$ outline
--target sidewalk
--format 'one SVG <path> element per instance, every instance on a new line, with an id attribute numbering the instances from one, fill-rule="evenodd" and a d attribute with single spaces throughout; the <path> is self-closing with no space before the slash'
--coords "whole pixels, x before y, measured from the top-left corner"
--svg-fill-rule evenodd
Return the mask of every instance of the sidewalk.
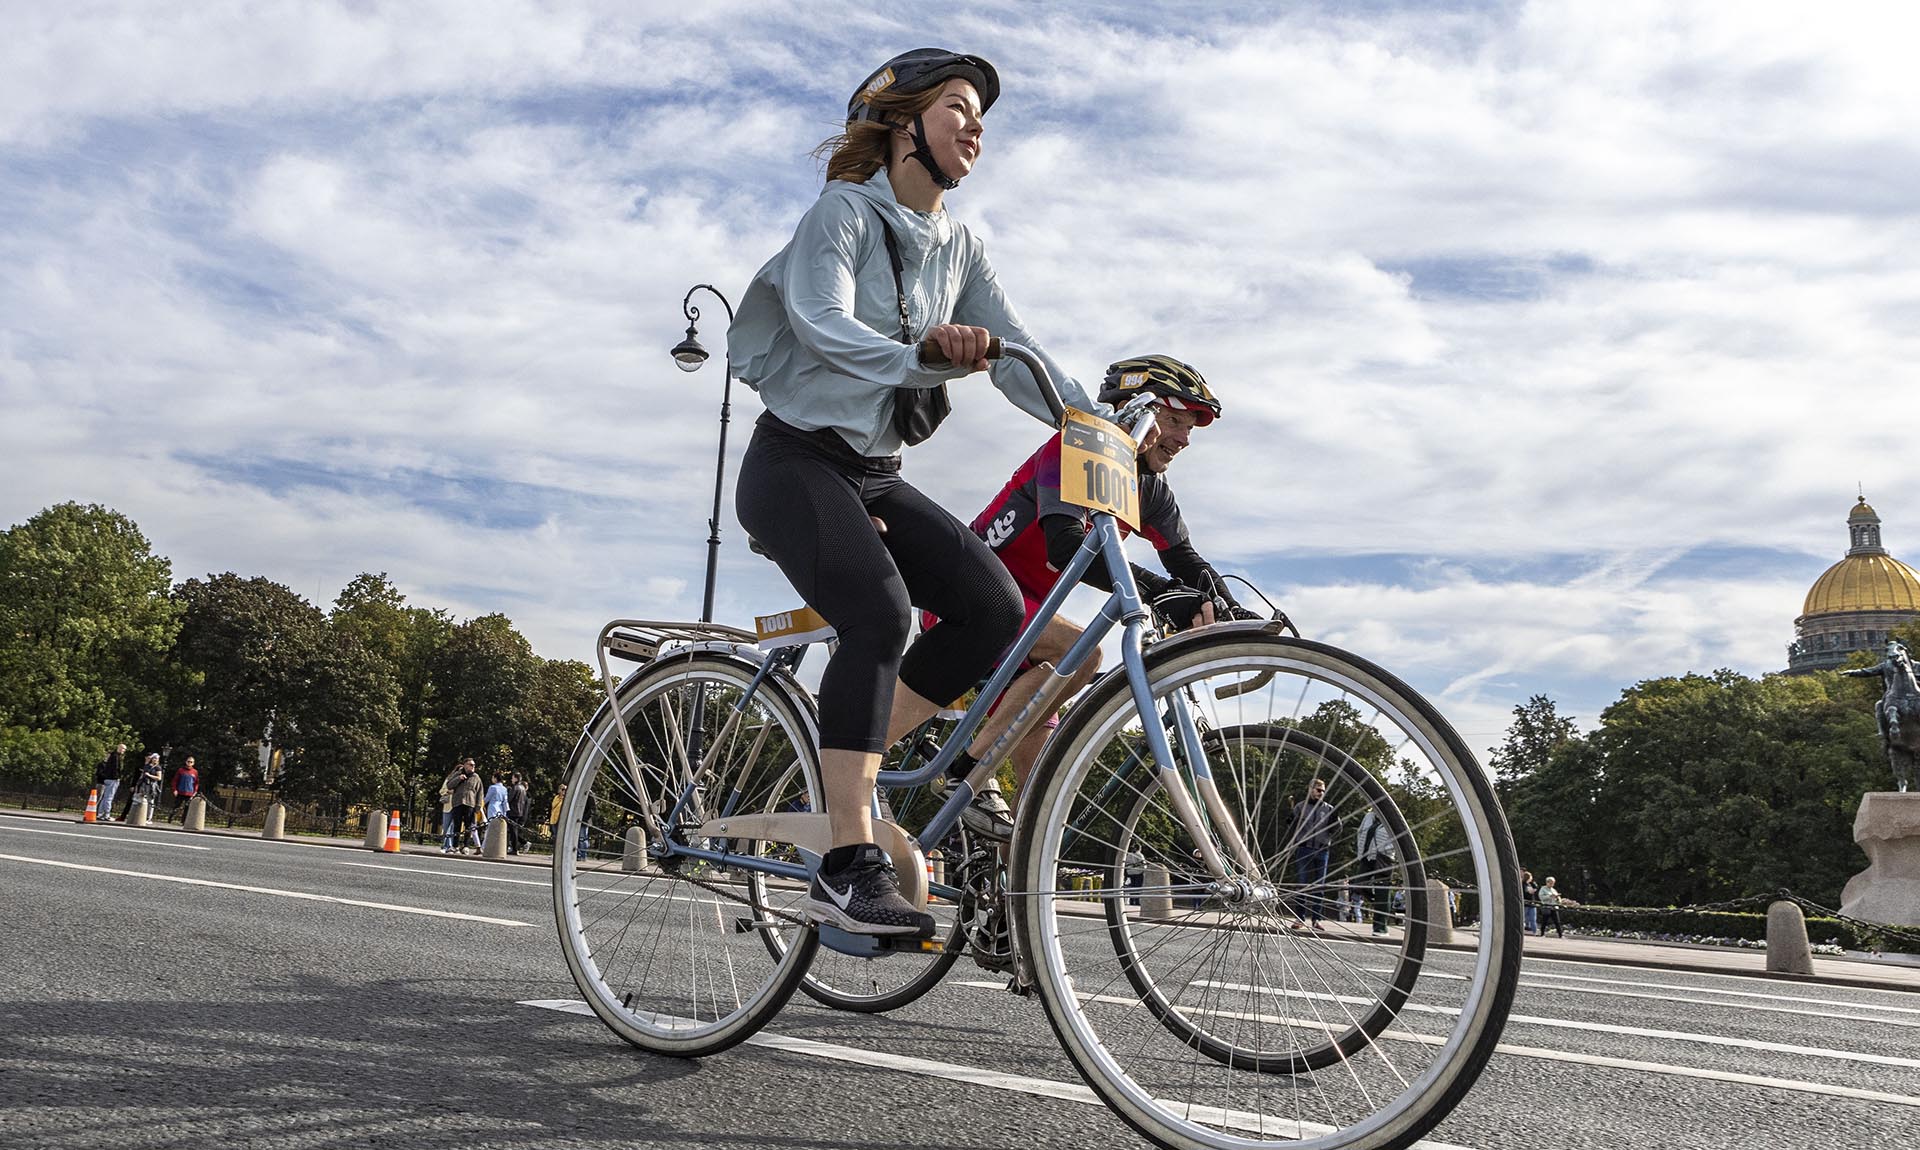
<path id="1" fill-rule="evenodd" d="M 259 842 L 270 841 L 276 845 L 313 846 L 368 852 L 361 837 L 352 838 L 289 833 L 282 840 L 263 840 L 258 829 L 209 827 L 198 834 L 217 837 L 238 838 Z M 68 811 L 56 812 L 10 809 L 0 811 L 0 818 L 20 818 L 86 827 L 82 817 Z M 139 827 L 116 821 L 112 823 L 94 823 L 96 828 L 134 833 L 189 833 L 178 823 L 158 822 Z M 550 869 L 550 856 L 543 854 L 525 854 L 498 860 L 484 860 L 470 853 L 468 859 Z M 402 841 L 399 853 L 441 858 L 460 857 L 443 855 L 439 846 Z"/>
<path id="2" fill-rule="evenodd" d="M 1549 938 L 1527 935 L 1523 953 L 1529 958 L 1600 964 L 1629 965 L 1680 972 L 1737 975 L 1793 982 L 1920 992 L 1920 956 L 1892 955 L 1877 959 L 1860 955 L 1841 958 L 1814 956 L 1812 978 L 1767 972 L 1764 950 L 1590 937 Z M 290 835 L 278 843 L 367 851 L 362 838 Z M 0 819 L 18 818 L 84 827 L 82 819 L 71 812 L 0 811 Z M 467 855 L 471 861 L 551 869 L 551 856 L 535 854 L 488 861 Z M 187 834 L 178 824 L 159 823 L 140 828 L 114 823 L 93 825 L 116 831 L 162 834 Z M 209 828 L 204 835 L 262 841 L 258 830 Z M 437 845 L 402 843 L 400 853 L 445 859 Z M 1335 933 L 1361 939 L 1366 932 L 1331 924 Z M 1080 908 L 1065 899 L 1059 905 L 1068 913 Z M 1102 913 L 1095 905 L 1086 904 L 1087 914 Z M 1456 935 L 1472 936 L 1472 930 L 1455 930 Z M 1467 949 L 1457 942 L 1451 949 Z"/>

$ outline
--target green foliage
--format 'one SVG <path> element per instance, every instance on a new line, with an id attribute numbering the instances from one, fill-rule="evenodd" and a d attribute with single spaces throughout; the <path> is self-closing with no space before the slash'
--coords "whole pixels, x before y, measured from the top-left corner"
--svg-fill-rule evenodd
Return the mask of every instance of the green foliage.
<path id="1" fill-rule="evenodd" d="M 1571 736 L 1548 752 L 1544 765 L 1516 777 L 1508 792 L 1508 810 L 1523 865 L 1538 875 L 1552 873 L 1581 900 L 1683 905 L 1791 887 L 1818 901 L 1835 902 L 1846 879 L 1866 864 L 1850 833 L 1861 794 L 1882 785 L 1885 772 L 1869 704 L 1852 682 L 1830 674 L 1752 678 L 1724 671 L 1644 681 L 1624 692 L 1588 737 Z M 1525 730 L 1509 735 L 1509 746 L 1526 743 Z"/>
<path id="2" fill-rule="evenodd" d="M 5 784 L 37 791 L 58 793 L 83 789 L 91 783 L 97 765 L 105 756 L 109 746 L 103 741 L 83 732 L 56 730 L 35 730 L 24 727 L 0 727 L 0 778 Z"/>
<path id="3" fill-rule="evenodd" d="M 154 553 L 136 525 L 124 516 L 98 505 L 66 504 L 51 507 L 0 535 L 0 726 L 43 732 L 66 732 L 91 737 L 101 744 L 124 733 L 130 721 L 150 709 L 160 661 L 178 633 L 178 607 L 169 599 L 170 563 Z M 45 763 L 44 753 L 28 757 Z"/>

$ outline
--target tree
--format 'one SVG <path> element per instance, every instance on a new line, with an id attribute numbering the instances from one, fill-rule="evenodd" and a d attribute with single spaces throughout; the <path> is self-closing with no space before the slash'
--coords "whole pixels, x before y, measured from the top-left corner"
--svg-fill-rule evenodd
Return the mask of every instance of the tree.
<path id="1" fill-rule="evenodd" d="M 393 720 L 384 737 L 384 785 L 413 810 L 422 790 L 432 721 L 433 673 L 439 654 L 454 628 L 446 610 L 411 607 L 383 573 L 358 575 L 338 596 L 329 623 L 338 631 L 356 638 L 378 660 L 382 679 L 394 705 Z"/>
<path id="2" fill-rule="evenodd" d="M 1510 785 L 1546 767 L 1554 752 L 1579 734 L 1573 721 L 1558 714 L 1555 703 L 1545 695 L 1533 695 L 1525 704 L 1513 707 L 1514 721 L 1507 731 L 1502 746 L 1492 755 L 1492 765 L 1499 783 Z"/>
<path id="3" fill-rule="evenodd" d="M 169 600 L 170 567 L 129 518 L 102 506 L 67 503 L 49 508 L 0 535 L 0 773 L 54 786 L 83 785 L 108 744 L 121 738 L 138 745 L 135 726 L 156 711 L 164 675 L 160 665 L 179 628 L 178 608 Z"/>
<path id="4" fill-rule="evenodd" d="M 437 788 L 439 779 L 459 758 L 471 755 L 483 771 L 510 766 L 522 726 L 525 702 L 540 661 L 506 616 L 492 613 L 455 626 L 434 656 L 431 667 L 433 695 L 430 712 L 433 722 L 425 771 Z"/>

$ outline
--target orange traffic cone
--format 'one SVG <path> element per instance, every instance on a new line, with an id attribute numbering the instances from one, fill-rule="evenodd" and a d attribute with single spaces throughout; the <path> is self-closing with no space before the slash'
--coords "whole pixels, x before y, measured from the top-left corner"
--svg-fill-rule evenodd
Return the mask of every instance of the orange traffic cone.
<path id="1" fill-rule="evenodd" d="M 382 849 L 387 852 L 399 852 L 401 848 L 400 835 L 400 813 L 396 810 L 391 812 L 385 841 Z"/>
<path id="2" fill-rule="evenodd" d="M 97 802 L 99 789 L 95 788 L 90 791 L 83 816 L 83 823 L 94 823 L 98 821 L 98 809 Z"/>

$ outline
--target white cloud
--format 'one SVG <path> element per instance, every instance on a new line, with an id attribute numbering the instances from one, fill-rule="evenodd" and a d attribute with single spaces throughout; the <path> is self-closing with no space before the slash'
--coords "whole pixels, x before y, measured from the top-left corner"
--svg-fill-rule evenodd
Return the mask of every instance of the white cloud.
<path id="1" fill-rule="evenodd" d="M 1502 726 L 1511 703 L 1546 688 L 1589 717 L 1623 683 L 1692 668 L 1777 668 L 1803 585 L 1787 563 L 1740 578 L 1688 582 L 1657 565 L 1696 546 L 1809 552 L 1811 570 L 1837 555 L 1854 482 L 1867 484 L 1896 553 L 1920 554 L 1920 467 L 1907 434 L 1920 333 L 1917 104 L 1903 45 L 1918 18 L 1903 9 L 1799 6 L 1531 5 L 1482 11 L 1206 10 L 1162 28 L 1150 15 L 999 4 L 955 18 L 951 38 L 1000 60 L 1006 85 L 980 169 L 951 202 L 983 238 L 1026 321 L 1083 378 L 1124 353 L 1162 349 L 1197 363 L 1225 394 L 1229 417 L 1201 434 L 1174 476 L 1203 551 L 1259 573 L 1314 632 L 1395 663 L 1471 731 Z M 423 603 L 513 614 L 546 655 L 579 655 L 606 616 L 698 612 L 724 337 L 723 309 L 702 295 L 701 337 L 717 358 L 693 376 L 667 364 L 687 286 L 709 281 L 735 297 L 818 188 L 809 150 L 867 67 L 926 36 L 911 5 L 539 4 L 52 5 L 22 13 L 0 59 L 0 512 L 13 522 L 64 498 L 104 501 L 134 516 L 183 574 L 260 571 L 325 600 L 359 569 L 387 570 Z M 968 518 L 1045 432 L 966 382 L 952 423 L 907 463 L 915 482 Z M 728 484 L 719 614 L 736 622 L 792 599 L 774 568 L 742 548 Z M 1292 580 L 1297 561 L 1386 554 L 1436 556 L 1417 578 Z M 1498 562 L 1587 555 L 1584 577 L 1498 575 Z M 729 456 L 737 462 L 759 405 L 737 388 Z"/>

